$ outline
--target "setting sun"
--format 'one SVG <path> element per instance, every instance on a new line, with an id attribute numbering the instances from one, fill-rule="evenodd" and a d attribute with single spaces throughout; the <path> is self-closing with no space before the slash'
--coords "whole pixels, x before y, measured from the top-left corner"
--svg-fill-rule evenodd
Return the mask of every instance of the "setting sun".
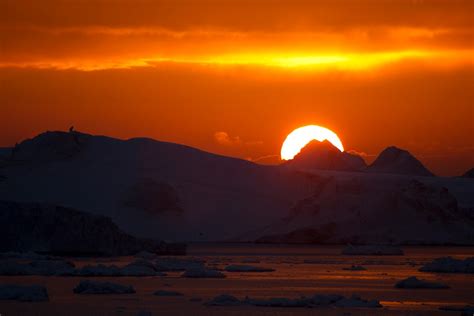
<path id="1" fill-rule="evenodd" d="M 342 152 L 344 148 L 341 141 L 336 133 L 326 128 L 320 126 L 314 125 L 308 125 L 296 129 L 287 136 L 282 146 L 281 151 L 281 160 L 289 160 L 294 158 L 294 156 L 298 154 L 303 147 L 313 140 L 317 140 L 321 142 L 327 140 Z"/>

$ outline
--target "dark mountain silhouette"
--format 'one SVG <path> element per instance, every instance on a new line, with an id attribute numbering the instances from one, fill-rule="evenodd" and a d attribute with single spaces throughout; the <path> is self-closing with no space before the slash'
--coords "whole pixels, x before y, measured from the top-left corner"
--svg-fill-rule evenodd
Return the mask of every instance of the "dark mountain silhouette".
<path id="1" fill-rule="evenodd" d="M 366 167 L 365 161 L 359 156 L 340 151 L 327 140 L 320 142 L 316 140 L 313 140 L 306 145 L 294 158 L 285 163 L 285 165 L 293 168 L 304 169 L 338 170 L 341 171 L 359 171 Z"/>
<path id="2" fill-rule="evenodd" d="M 471 169 L 465 172 L 462 176 L 462 177 L 467 178 L 474 178 L 474 168 Z"/>
<path id="3" fill-rule="evenodd" d="M 372 164 L 367 167 L 366 172 L 382 173 L 397 174 L 405 175 L 428 176 L 434 176 L 423 164 L 410 153 L 408 151 L 398 148 L 394 146 L 391 146 L 382 151 L 377 158 Z"/>

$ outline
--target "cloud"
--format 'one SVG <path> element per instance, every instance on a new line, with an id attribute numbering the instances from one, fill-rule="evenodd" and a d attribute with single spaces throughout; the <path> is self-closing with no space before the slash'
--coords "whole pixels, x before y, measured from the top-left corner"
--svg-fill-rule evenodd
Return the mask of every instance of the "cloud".
<path id="1" fill-rule="evenodd" d="M 353 155 L 357 155 L 361 157 L 373 157 L 377 155 L 373 154 L 368 154 L 362 151 L 358 151 L 353 149 L 349 150 L 346 151 L 346 152 Z"/>
<path id="2" fill-rule="evenodd" d="M 244 141 L 238 136 L 230 136 L 227 132 L 223 131 L 219 131 L 214 133 L 214 138 L 216 142 L 222 145 L 227 146 L 258 146 L 263 144 L 263 141 L 258 140 Z"/>
<path id="3" fill-rule="evenodd" d="M 242 145 L 242 142 L 239 136 L 235 136 L 231 137 L 227 132 L 221 131 L 219 131 L 214 133 L 214 138 L 216 141 L 218 143 L 222 145 L 227 146 Z"/>

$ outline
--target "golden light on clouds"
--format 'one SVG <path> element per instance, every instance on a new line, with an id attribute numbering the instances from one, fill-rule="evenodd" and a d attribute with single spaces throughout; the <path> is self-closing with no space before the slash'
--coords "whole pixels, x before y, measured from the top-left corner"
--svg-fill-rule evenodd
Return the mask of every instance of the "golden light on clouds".
<path id="1" fill-rule="evenodd" d="M 163 63 L 220 66 L 247 66 L 309 70 L 327 70 L 336 69 L 342 71 L 361 71 L 375 69 L 403 61 L 415 61 L 425 63 L 434 67 L 445 67 L 474 64 L 473 58 L 474 50 L 446 51 L 406 50 L 399 51 L 368 53 L 348 53 L 344 54 L 338 53 L 331 54 L 305 53 L 284 53 L 278 52 L 256 53 L 229 54 L 206 56 L 187 56 L 165 57 L 158 56 L 152 57 L 129 59 L 108 59 L 97 61 L 84 59 L 78 60 L 48 60 L 33 62 L 6 62 L 0 63 L 0 67 L 14 67 L 63 70 L 68 69 L 73 69 L 85 71 L 90 71 L 110 69 L 128 69 L 136 67 L 156 67 Z"/>

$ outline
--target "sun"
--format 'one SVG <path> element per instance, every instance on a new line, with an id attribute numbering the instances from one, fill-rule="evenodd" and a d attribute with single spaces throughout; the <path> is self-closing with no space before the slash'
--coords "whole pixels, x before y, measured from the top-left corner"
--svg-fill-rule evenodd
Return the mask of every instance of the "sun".
<path id="1" fill-rule="evenodd" d="M 336 133 L 326 128 L 320 126 L 314 125 L 308 125 L 296 129 L 289 134 L 286 138 L 282 146 L 281 151 L 281 160 L 289 160 L 294 158 L 300 151 L 303 147 L 313 140 L 317 140 L 321 142 L 325 140 L 328 141 L 342 152 L 344 148 L 341 141 Z"/>

